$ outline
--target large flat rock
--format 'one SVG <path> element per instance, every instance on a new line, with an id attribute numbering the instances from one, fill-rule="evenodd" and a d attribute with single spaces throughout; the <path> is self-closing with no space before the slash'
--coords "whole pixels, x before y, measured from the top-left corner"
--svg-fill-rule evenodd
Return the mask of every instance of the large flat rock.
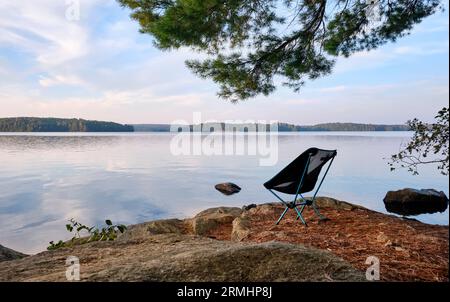
<path id="1" fill-rule="evenodd" d="M 81 269 L 81 281 L 206 281 L 233 282 L 248 281 L 252 282 L 287 281 L 363 281 L 365 275 L 340 258 L 328 252 L 300 245 L 272 242 L 259 244 L 255 243 L 237 243 L 226 241 L 220 241 L 192 235 L 164 234 L 160 235 L 133 236 L 127 240 L 123 239 L 115 242 L 96 242 L 42 253 L 19 260 L 0 263 L 0 281 L 66 281 L 65 274 L 66 268 L 65 261 L 68 256 L 75 256 L 80 259 Z"/>

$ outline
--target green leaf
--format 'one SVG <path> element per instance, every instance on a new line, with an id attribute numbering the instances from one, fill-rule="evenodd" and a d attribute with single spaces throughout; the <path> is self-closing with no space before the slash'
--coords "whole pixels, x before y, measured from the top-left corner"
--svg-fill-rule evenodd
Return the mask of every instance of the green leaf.
<path id="1" fill-rule="evenodd" d="M 126 229 L 127 229 L 125 225 L 119 225 L 117 226 L 118 230 L 122 233 L 124 233 Z"/>
<path id="2" fill-rule="evenodd" d="M 108 219 L 109 220 L 105 220 L 105 223 L 109 226 L 113 225 L 112 224 L 112 221 Z"/>

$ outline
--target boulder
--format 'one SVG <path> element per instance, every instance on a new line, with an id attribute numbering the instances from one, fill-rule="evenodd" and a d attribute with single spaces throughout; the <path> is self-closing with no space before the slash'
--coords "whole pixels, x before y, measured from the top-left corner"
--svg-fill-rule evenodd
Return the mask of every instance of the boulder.
<path id="1" fill-rule="evenodd" d="M 406 216 L 423 214 L 428 213 L 444 212 L 448 206 L 449 200 L 444 192 L 440 192 L 433 189 L 425 189 L 419 190 L 407 188 L 399 191 L 389 191 L 383 201 L 387 211 L 393 213 Z"/>
<path id="2" fill-rule="evenodd" d="M 8 261 L 16 259 L 18 259 L 28 256 L 24 254 L 13 250 L 0 245 L 0 262 L 4 261 Z"/>
<path id="3" fill-rule="evenodd" d="M 251 228 L 251 224 L 249 219 L 241 216 L 234 219 L 232 225 L 232 229 L 231 240 L 236 241 L 241 241 L 247 237 L 250 233 L 251 231 L 250 226 Z"/>
<path id="4" fill-rule="evenodd" d="M 166 234 L 182 234 L 186 229 L 184 220 L 174 219 L 168 219 L 166 220 L 160 220 L 148 222 L 130 226 L 127 229 L 125 233 L 119 235 L 117 241 L 127 241 L 137 239 L 144 239 L 149 237 L 153 235 Z"/>
<path id="5" fill-rule="evenodd" d="M 241 191 L 241 188 L 237 185 L 233 183 L 222 183 L 216 185 L 215 188 L 217 190 L 223 194 L 228 196 L 231 195 L 238 193 Z"/>
<path id="6" fill-rule="evenodd" d="M 249 205 L 245 205 L 242 207 L 243 211 L 248 211 L 253 208 L 255 208 L 258 206 L 255 204 L 251 204 Z"/>
<path id="7" fill-rule="evenodd" d="M 365 209 L 364 207 L 346 202 L 327 197 L 316 197 L 316 204 L 319 209 L 324 208 L 339 210 L 351 211 L 357 209 Z M 243 216 L 250 215 L 273 215 L 279 212 L 279 207 L 283 205 L 280 201 L 275 203 L 269 203 L 256 205 L 252 205 L 244 207 L 244 211 Z"/>
<path id="8" fill-rule="evenodd" d="M 245 211 L 242 215 L 242 217 L 246 217 L 250 216 L 259 215 L 265 216 L 266 215 L 275 215 L 279 212 L 279 208 L 281 204 L 282 203 L 268 203 L 264 204 L 260 204 L 255 207 L 253 207 L 247 211 Z"/>
<path id="9" fill-rule="evenodd" d="M 316 205 L 320 208 L 329 208 L 337 210 L 346 210 L 351 211 L 357 209 L 364 209 L 363 207 L 343 201 L 342 201 L 327 197 L 317 197 L 316 200 Z"/>
<path id="10" fill-rule="evenodd" d="M 242 213 L 242 209 L 234 207 L 220 207 L 218 208 L 214 208 L 203 211 L 196 215 L 192 220 L 192 229 L 194 234 L 204 236 L 220 226 L 227 224 L 231 225 L 234 219 Z"/>
<path id="11" fill-rule="evenodd" d="M 262 243 L 240 243 L 214 240 L 197 236 L 170 234 L 145 236 L 134 242 L 94 242 L 82 245 L 45 252 L 22 259 L 0 263 L 0 281 L 66 281 L 66 269 L 65 260 L 68 255 L 75 255 L 80 259 L 81 271 L 81 281 L 123 281 L 134 282 L 145 281 L 194 282 L 248 282 L 297 281 L 365 281 L 364 273 L 354 268 L 347 262 L 329 252 L 305 246 L 274 242 Z"/>

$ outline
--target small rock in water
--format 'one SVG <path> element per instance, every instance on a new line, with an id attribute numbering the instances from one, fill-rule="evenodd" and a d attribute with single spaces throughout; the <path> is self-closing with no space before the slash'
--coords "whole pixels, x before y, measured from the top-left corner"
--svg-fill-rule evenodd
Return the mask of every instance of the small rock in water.
<path id="1" fill-rule="evenodd" d="M 444 212 L 448 206 L 449 200 L 444 192 L 439 192 L 433 189 L 423 189 L 421 190 L 409 189 L 398 190 L 400 191 L 389 191 L 383 201 L 387 211 L 393 213 L 406 216 L 411 215 L 416 215 L 428 213 Z"/>
<path id="2" fill-rule="evenodd" d="M 224 183 L 220 184 L 217 184 L 214 188 L 223 194 L 228 196 L 233 194 L 238 193 L 241 191 L 241 188 L 235 184 L 233 183 Z"/>

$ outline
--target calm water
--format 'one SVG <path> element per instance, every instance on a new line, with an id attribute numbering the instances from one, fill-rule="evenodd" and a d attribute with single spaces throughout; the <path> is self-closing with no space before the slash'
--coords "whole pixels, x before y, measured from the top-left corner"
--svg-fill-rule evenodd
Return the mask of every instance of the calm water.
<path id="1" fill-rule="evenodd" d="M 409 133 L 335 133 L 321 133 L 283 134 L 278 137 L 279 160 L 275 166 L 260 166 L 258 156 L 173 156 L 169 149 L 172 134 L 0 134 L 0 244 L 28 253 L 34 253 L 45 249 L 49 241 L 68 238 L 64 225 L 68 219 L 74 218 L 88 225 L 97 225 L 107 218 L 120 223 L 131 224 L 162 218 L 190 216 L 203 209 L 220 205 L 233 206 L 274 201 L 273 196 L 261 186 L 300 153 L 312 146 L 327 149 L 338 149 L 338 155 L 320 194 L 356 203 L 378 211 L 385 212 L 382 200 L 388 190 L 394 190 L 406 187 L 423 188 L 434 188 L 449 193 L 448 177 L 439 175 L 432 167 L 422 168 L 420 176 L 413 176 L 404 171 L 390 172 L 386 160 L 390 155 L 398 151 L 401 144 L 408 141 Z M 215 183 L 232 181 L 244 188 L 239 194 L 229 197 L 221 195 L 214 188 Z M 425 222 L 439 224 L 449 224 L 448 211 L 442 214 L 422 215 L 416 218 Z"/>

